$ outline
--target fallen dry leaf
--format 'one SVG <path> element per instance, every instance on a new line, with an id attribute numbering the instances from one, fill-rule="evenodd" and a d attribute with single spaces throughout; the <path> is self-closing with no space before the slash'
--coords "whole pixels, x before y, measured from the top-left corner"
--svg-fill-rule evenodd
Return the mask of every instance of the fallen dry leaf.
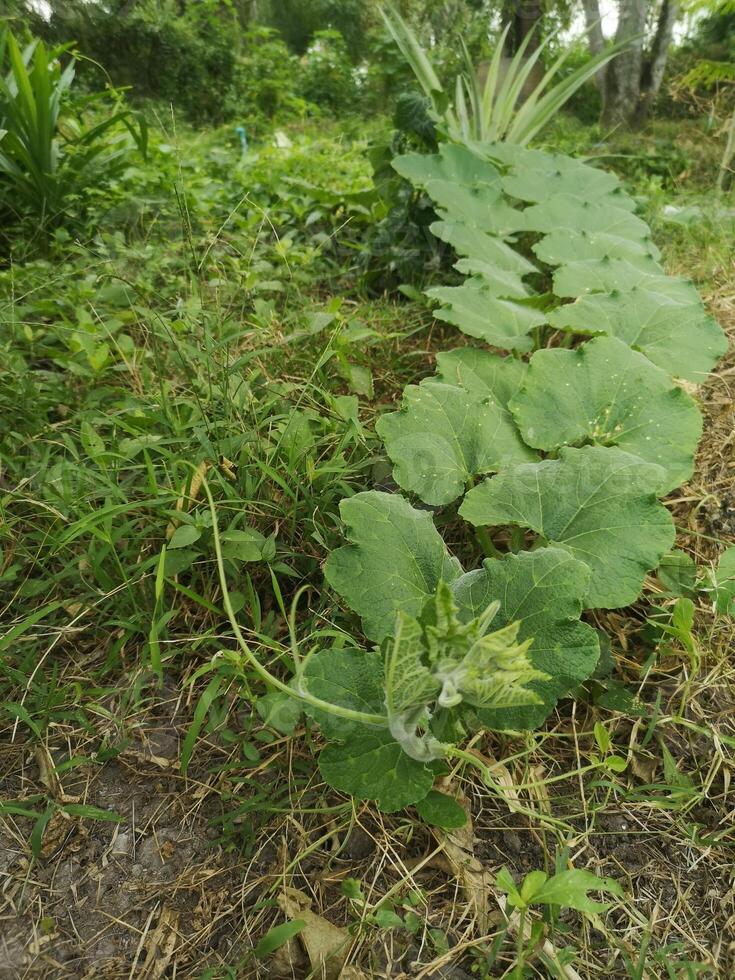
<path id="1" fill-rule="evenodd" d="M 286 885 L 278 901 L 280 906 L 289 919 L 300 919 L 307 923 L 297 937 L 306 952 L 315 975 L 326 980 L 339 980 L 352 940 L 347 930 L 336 926 L 311 910 L 311 900 L 306 893 Z"/>

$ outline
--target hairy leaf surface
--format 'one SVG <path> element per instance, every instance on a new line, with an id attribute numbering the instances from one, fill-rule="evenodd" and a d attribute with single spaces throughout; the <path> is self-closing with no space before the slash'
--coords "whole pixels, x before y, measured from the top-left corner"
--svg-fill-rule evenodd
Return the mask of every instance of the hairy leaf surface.
<path id="1" fill-rule="evenodd" d="M 647 358 L 615 338 L 600 336 L 574 350 L 557 349 L 541 350 L 533 355 L 522 389 L 515 397 L 510 406 L 526 444 L 549 452 L 563 445 L 577 446 L 586 443 L 618 447 L 662 467 L 667 474 L 661 492 L 667 492 L 687 480 L 693 471 L 694 455 L 702 429 L 701 416 L 694 401 Z"/>
<path id="2" fill-rule="evenodd" d="M 561 229 L 569 229 L 575 233 L 584 232 L 597 234 L 601 233 L 643 243 L 650 243 L 650 228 L 646 223 L 628 210 L 614 206 L 605 199 L 590 202 L 573 194 L 559 194 L 546 199 L 543 203 L 527 207 L 523 213 L 526 226 L 526 230 L 546 233 L 555 232 Z"/>
<path id="3" fill-rule="evenodd" d="M 517 358 L 500 356 L 471 346 L 437 354 L 436 360 L 439 379 L 448 384 L 456 384 L 475 394 L 492 396 L 504 409 L 521 387 L 528 368 L 525 362 Z"/>
<path id="4" fill-rule="evenodd" d="M 473 184 L 458 184 L 448 180 L 430 180 L 424 186 L 425 191 L 436 205 L 453 219 L 484 232 L 506 237 L 526 228 L 525 213 L 509 204 L 499 185 L 480 182 Z"/>
<path id="5" fill-rule="evenodd" d="M 524 444 L 511 417 L 490 398 L 477 395 L 459 387 L 428 379 L 418 386 L 409 386 L 405 389 L 403 408 L 399 411 L 382 416 L 376 428 L 394 465 L 394 478 L 401 487 L 416 493 L 426 504 L 447 505 L 462 494 L 471 478 L 512 464 L 533 460 L 538 455 Z"/>
<path id="6" fill-rule="evenodd" d="M 427 154 L 411 153 L 396 157 L 392 160 L 392 165 L 399 174 L 413 183 L 422 187 L 432 180 L 442 180 L 464 185 L 486 184 L 496 186 L 500 191 L 500 173 L 492 163 L 478 156 L 464 147 L 451 143 L 443 143 L 437 154 Z"/>
<path id="7" fill-rule="evenodd" d="M 616 291 L 624 292 L 637 287 L 645 287 L 651 292 L 660 294 L 669 299 L 684 304 L 702 302 L 694 285 L 683 278 L 666 275 L 660 265 L 657 272 L 653 267 L 646 269 L 624 259 L 603 258 L 573 262 L 559 268 L 554 274 L 554 292 L 557 296 L 575 298 L 592 293 L 612 293 Z"/>
<path id="8" fill-rule="evenodd" d="M 595 629 L 579 621 L 590 578 L 589 568 L 562 549 L 543 548 L 535 551 L 508 555 L 500 559 L 486 559 L 482 568 L 463 575 L 452 587 L 457 601 L 468 616 L 476 616 L 494 599 L 501 603 L 492 625 L 499 627 L 520 621 L 518 641 L 533 639 L 527 655 L 533 667 L 547 675 L 545 679 L 531 681 L 528 686 L 540 699 L 540 704 L 498 709 L 484 709 L 479 713 L 483 723 L 491 728 L 519 730 L 537 727 L 549 714 L 557 700 L 592 674 L 599 656 L 599 644 Z"/>
<path id="9" fill-rule="evenodd" d="M 527 150 L 510 161 L 510 171 L 501 181 L 503 188 L 510 196 L 533 203 L 540 203 L 559 195 L 570 195 L 585 201 L 603 200 L 627 210 L 634 210 L 635 204 L 622 189 L 618 178 L 613 174 L 588 165 L 563 154 L 552 154 L 537 150 Z"/>
<path id="10" fill-rule="evenodd" d="M 655 567 L 674 541 L 674 528 L 671 514 L 655 499 L 665 475 L 661 468 L 615 448 L 589 446 L 581 449 L 562 448 L 559 459 L 524 465 L 506 470 L 470 491 L 460 509 L 460 515 L 475 525 L 516 525 L 533 529 L 550 543 L 564 548 L 589 566 L 592 573 L 586 607 L 616 608 L 634 602 L 641 590 L 645 574 Z"/>
<path id="11" fill-rule="evenodd" d="M 506 299 L 497 299 L 483 279 L 471 278 L 459 287 L 437 287 L 427 291 L 427 295 L 446 304 L 434 313 L 437 318 L 456 325 L 467 335 L 485 340 L 489 344 L 501 348 L 522 351 L 529 351 L 534 344 L 528 334 L 533 328 L 547 322 L 546 315 L 537 309 Z"/>
<path id="12" fill-rule="evenodd" d="M 459 562 L 450 555 L 428 512 L 414 509 L 403 496 L 375 491 L 367 491 L 341 501 L 340 512 L 350 543 L 339 548 L 330 555 L 325 566 L 325 576 L 328 582 L 362 618 L 365 634 L 376 643 L 393 632 L 398 610 L 417 618 L 428 596 L 434 595 L 440 579 L 450 583 L 462 573 Z"/>
<path id="13" fill-rule="evenodd" d="M 549 315 L 549 322 L 560 329 L 586 334 L 604 333 L 616 337 L 645 354 L 649 359 L 669 373 L 689 380 L 702 382 L 727 350 L 727 340 L 717 322 L 705 312 L 700 301 L 683 304 L 642 287 L 634 287 L 627 291 L 584 296 L 573 303 L 559 307 Z"/>
<path id="14" fill-rule="evenodd" d="M 537 271 L 534 265 L 501 239 L 462 222 L 448 218 L 431 223 L 430 229 L 435 236 L 452 246 L 459 255 L 484 261 L 504 270 L 523 275 Z"/>
<path id="15" fill-rule="evenodd" d="M 361 725 L 309 707 L 308 711 L 328 738 L 336 740 L 322 749 L 319 759 L 320 770 L 327 783 L 336 789 L 361 799 L 375 799 L 382 810 L 392 812 L 423 799 L 432 788 L 434 777 L 430 769 L 406 755 L 387 729 Z M 333 649 L 321 652 L 310 659 L 305 669 L 305 679 L 310 692 L 328 702 L 368 713 L 384 713 L 383 666 L 379 656 L 358 651 Z"/>
<path id="16" fill-rule="evenodd" d="M 540 260 L 551 265 L 558 265 L 578 261 L 582 255 L 587 259 L 625 259 L 637 266 L 655 273 L 659 268 L 660 253 L 653 243 L 645 239 L 635 240 L 599 231 L 589 231 L 560 228 L 549 233 L 531 248 Z"/>

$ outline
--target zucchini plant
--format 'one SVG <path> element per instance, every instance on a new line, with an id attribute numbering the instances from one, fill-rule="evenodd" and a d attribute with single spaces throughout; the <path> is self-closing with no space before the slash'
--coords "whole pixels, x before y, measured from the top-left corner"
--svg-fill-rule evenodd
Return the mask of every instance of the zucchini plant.
<path id="1" fill-rule="evenodd" d="M 599 657 L 598 633 L 580 618 L 586 609 L 624 607 L 640 597 L 645 578 L 674 546 L 673 518 L 660 498 L 689 478 L 702 425 L 698 406 L 679 381 L 703 381 L 727 348 L 724 335 L 689 282 L 665 275 L 648 227 L 614 176 L 566 156 L 503 143 L 442 144 L 434 156 L 411 154 L 395 159 L 395 169 L 430 197 L 439 216 L 431 231 L 454 248 L 461 282 L 428 290 L 437 307 L 435 315 L 483 344 L 439 353 L 436 376 L 407 387 L 400 409 L 382 416 L 377 426 L 402 494 L 368 490 L 341 502 L 347 542 L 329 556 L 325 568 L 326 581 L 360 617 L 372 650 L 330 649 L 306 658 L 295 686 L 328 742 L 320 754 L 321 775 L 334 787 L 394 811 L 426 797 L 445 758 L 463 755 L 460 743 L 475 730 L 533 730 L 594 671 Z M 480 568 L 464 570 L 443 539 L 427 506 L 462 518 L 488 555 Z"/>

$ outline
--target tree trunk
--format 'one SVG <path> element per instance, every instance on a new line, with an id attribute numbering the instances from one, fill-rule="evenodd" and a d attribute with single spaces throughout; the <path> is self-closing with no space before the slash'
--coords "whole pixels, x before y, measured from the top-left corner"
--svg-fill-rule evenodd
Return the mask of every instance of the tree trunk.
<path id="1" fill-rule="evenodd" d="M 602 31 L 600 10 L 598 0 L 583 0 L 583 4 L 588 41 L 591 54 L 595 56 L 602 52 L 605 46 L 605 39 Z M 602 66 L 593 78 L 600 92 L 604 92 L 606 66 Z"/>
<path id="2" fill-rule="evenodd" d="M 538 47 L 541 40 L 538 28 L 543 12 L 542 0 L 513 0 L 508 14 L 511 24 L 506 43 L 506 53 L 509 57 L 516 53 L 521 44 L 528 35 L 534 35 L 530 38 L 525 52 L 529 54 Z"/>
<path id="3" fill-rule="evenodd" d="M 629 125 L 638 111 L 644 55 L 644 32 L 646 24 L 650 0 L 619 0 L 619 21 L 615 39 L 616 43 L 627 41 L 627 46 L 608 64 L 605 80 L 602 121 L 605 126 Z"/>
<path id="4" fill-rule="evenodd" d="M 644 123 L 658 95 L 663 78 L 675 23 L 679 10 L 678 0 L 663 0 L 657 23 L 656 32 L 648 55 L 644 63 L 641 84 L 641 97 L 635 121 L 639 126 Z"/>

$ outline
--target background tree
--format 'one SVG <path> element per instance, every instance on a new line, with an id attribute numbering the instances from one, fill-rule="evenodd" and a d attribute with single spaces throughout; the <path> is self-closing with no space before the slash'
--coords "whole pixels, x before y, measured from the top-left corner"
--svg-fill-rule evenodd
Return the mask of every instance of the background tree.
<path id="1" fill-rule="evenodd" d="M 602 120 L 606 126 L 623 125 L 640 126 L 645 122 L 661 87 L 676 20 L 680 11 L 679 0 L 618 0 L 618 23 L 614 43 L 627 43 L 623 51 L 600 72 L 597 79 L 603 98 Z M 605 42 L 601 27 L 601 13 L 599 0 L 583 0 L 590 48 L 594 55 L 604 48 Z"/>

